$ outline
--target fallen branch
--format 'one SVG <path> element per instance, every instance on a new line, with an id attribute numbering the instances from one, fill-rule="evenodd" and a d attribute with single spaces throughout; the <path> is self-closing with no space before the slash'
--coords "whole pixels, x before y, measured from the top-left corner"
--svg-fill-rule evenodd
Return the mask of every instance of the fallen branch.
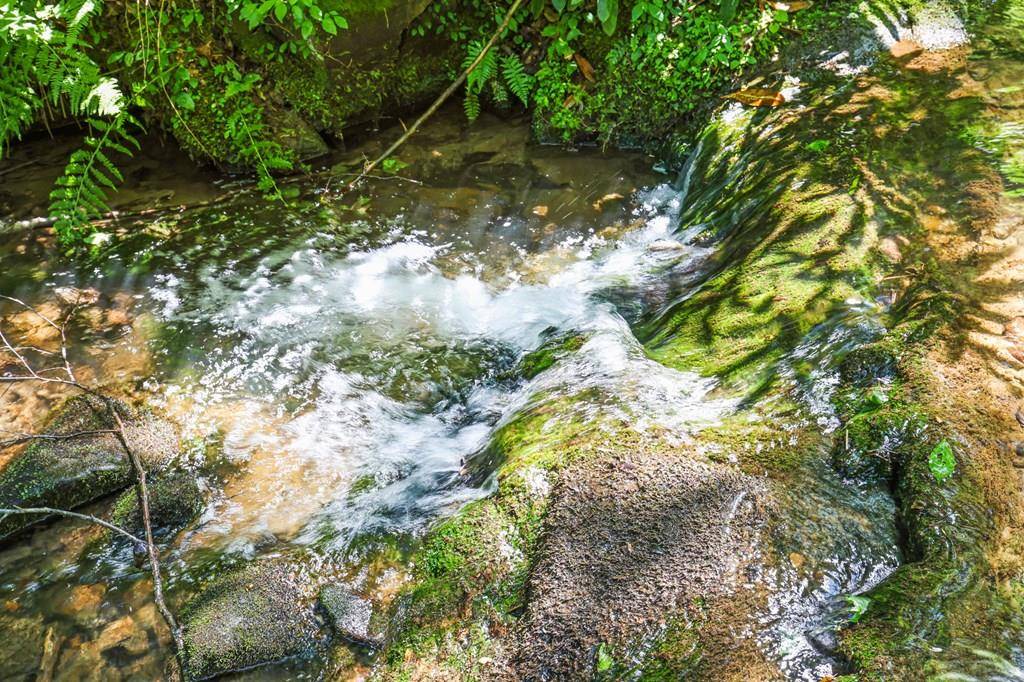
<path id="1" fill-rule="evenodd" d="M 25 508 L 14 507 L 10 508 L 0 508 L 0 521 L 8 515 L 42 515 L 46 516 L 55 515 L 79 519 L 94 523 L 127 537 L 141 546 L 146 544 L 144 540 L 117 526 L 94 516 L 60 509 L 45 507 Z"/>
<path id="2" fill-rule="evenodd" d="M 523 0 L 515 0 L 498 28 L 471 63 L 406 131 L 402 136 L 362 170 L 358 176 L 348 184 L 347 189 L 351 189 L 367 176 L 378 165 L 390 156 L 415 133 L 420 126 L 464 83 L 468 76 L 481 62 L 494 45 L 504 33 Z"/>
<path id="3" fill-rule="evenodd" d="M 55 441 L 68 440 L 85 437 L 108 434 L 116 434 L 117 430 L 107 429 L 93 430 L 79 431 L 66 434 L 36 434 L 22 433 L 15 437 L 6 440 L 0 441 L 0 450 L 36 440 L 46 440 Z"/>
<path id="4" fill-rule="evenodd" d="M 45 376 L 35 369 L 0 329 L 0 345 L 14 356 L 26 374 L 0 376 L 0 382 L 12 383 L 19 382 L 57 383 L 68 386 L 95 397 L 103 402 L 118 428 L 95 431 L 115 434 L 135 474 L 137 491 L 145 534 L 145 541 L 114 525 L 92 516 L 70 511 L 45 507 L 26 509 L 16 508 L 0 509 L 0 513 L 61 515 L 91 521 L 130 538 L 145 548 L 148 558 L 153 579 L 154 600 L 158 610 L 171 632 L 174 644 L 175 656 L 181 671 L 181 679 L 188 679 L 186 658 L 181 628 L 164 600 L 161 567 L 152 530 L 146 472 L 138 455 L 130 444 L 125 425 L 113 399 L 99 391 L 81 383 L 76 378 L 67 353 L 66 327 L 78 306 L 78 302 L 71 306 L 59 325 L 23 300 L 0 294 L 0 299 L 15 303 L 37 316 L 60 333 L 60 354 L 64 366 L 55 369 L 64 372 L 67 378 Z M 24 435 L 19 438 L 59 438 L 62 436 L 44 434 L 37 436 Z M 83 431 L 75 434 L 66 434 L 68 438 L 87 433 Z"/>

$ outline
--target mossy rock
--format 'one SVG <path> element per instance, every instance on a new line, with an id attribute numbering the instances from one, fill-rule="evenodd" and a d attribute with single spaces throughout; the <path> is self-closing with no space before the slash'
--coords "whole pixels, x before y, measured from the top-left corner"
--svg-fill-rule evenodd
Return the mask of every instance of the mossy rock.
<path id="1" fill-rule="evenodd" d="M 204 497 L 194 473 L 185 471 L 172 471 L 152 477 L 148 482 L 150 521 L 156 535 L 172 533 L 186 526 L 202 512 L 204 505 Z M 139 536 L 144 532 L 143 520 L 136 487 L 132 486 L 119 497 L 114 505 L 111 522 Z"/>
<path id="2" fill-rule="evenodd" d="M 6 615 L 0 615 L 0 633 L 2 633 L 2 645 L 0 645 L 0 680 L 34 680 L 39 672 L 40 661 L 43 653 L 45 638 L 44 627 L 41 618 L 25 618 Z"/>
<path id="3" fill-rule="evenodd" d="M 9 507 L 46 507 L 73 509 L 127 487 L 134 478 L 127 456 L 114 434 L 102 434 L 63 440 L 38 440 L 33 442 L 0 472 L 0 504 Z M 129 443 L 135 448 L 144 465 L 151 470 L 159 469 L 173 458 L 178 449 L 178 433 L 169 422 L 117 402 L 117 408 L 125 424 Z M 116 426 L 103 401 L 93 396 L 80 396 L 68 400 L 55 411 L 42 433 L 65 435 L 78 432 L 111 429 Z M 0 520 L 0 541 L 42 520 L 41 516 L 17 515 Z"/>
<path id="4" fill-rule="evenodd" d="M 576 351 L 584 345 L 588 337 L 583 334 L 572 332 L 566 332 L 553 336 L 546 340 L 540 348 L 525 355 L 520 362 L 521 375 L 527 379 L 532 379 L 553 365 L 560 359 Z"/>
<path id="5" fill-rule="evenodd" d="M 334 631 L 336 636 L 360 645 L 375 648 L 382 646 L 385 638 L 378 620 L 374 618 L 374 608 L 372 602 L 355 594 L 350 590 L 340 585 L 328 585 L 321 589 L 317 603 L 325 614 Z"/>
<path id="6" fill-rule="evenodd" d="M 250 565 L 217 579 L 190 602 L 183 611 L 184 641 L 191 674 L 195 679 L 205 679 L 233 671 L 259 666 L 310 653 L 315 647 L 318 630 L 309 601 L 284 563 L 277 561 L 264 561 Z"/>

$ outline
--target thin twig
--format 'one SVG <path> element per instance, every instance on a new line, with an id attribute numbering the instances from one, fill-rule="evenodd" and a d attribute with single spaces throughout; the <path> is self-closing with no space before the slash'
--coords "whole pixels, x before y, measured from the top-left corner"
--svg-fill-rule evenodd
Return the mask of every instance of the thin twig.
<path id="1" fill-rule="evenodd" d="M 0 441 L 0 450 L 18 445 L 35 440 L 50 440 L 59 441 L 106 434 L 116 434 L 118 430 L 106 429 L 94 430 L 79 431 L 66 434 L 35 434 L 23 433 L 11 439 Z"/>
<path id="2" fill-rule="evenodd" d="M 12 508 L 0 508 L 0 521 L 8 515 L 55 515 L 69 517 L 87 521 L 97 524 L 127 537 L 140 545 L 147 544 L 141 539 L 122 528 L 94 516 L 65 510 L 46 507 L 26 508 L 14 507 Z"/>
<path id="3" fill-rule="evenodd" d="M 433 114 L 462 84 L 473 70 L 478 66 L 505 31 L 523 0 L 515 0 L 501 24 L 472 62 L 407 130 L 402 136 L 367 166 L 363 170 L 346 188 L 350 190 L 369 174 L 375 167 L 389 157 L 416 132 L 423 122 Z"/>
<path id="4" fill-rule="evenodd" d="M 108 410 L 118 425 L 117 436 L 123 448 L 127 454 L 135 471 L 139 501 L 146 540 L 145 544 L 153 577 L 154 591 L 154 600 L 161 614 L 171 631 L 179 663 L 184 677 L 187 669 L 185 659 L 185 649 L 181 629 L 172 613 L 165 603 L 163 594 L 161 568 L 152 531 L 150 518 L 149 499 L 146 477 L 146 471 L 137 453 L 130 445 L 127 438 L 124 424 L 112 400 L 106 399 Z"/>

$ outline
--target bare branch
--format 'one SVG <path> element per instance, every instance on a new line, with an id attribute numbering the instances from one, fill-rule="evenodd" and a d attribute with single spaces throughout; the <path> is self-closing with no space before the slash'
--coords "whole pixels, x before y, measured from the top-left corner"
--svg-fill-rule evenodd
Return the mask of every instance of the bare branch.
<path id="1" fill-rule="evenodd" d="M 97 524 L 122 535 L 132 540 L 140 545 L 146 545 L 145 541 L 117 526 L 91 515 L 83 514 L 66 510 L 45 507 L 27 508 L 14 507 L 12 508 L 0 508 L 0 521 L 8 515 L 55 515 L 68 517 L 88 521 Z"/>
<path id="2" fill-rule="evenodd" d="M 407 129 L 403 135 L 374 160 L 365 166 L 360 174 L 348 184 L 346 189 L 350 190 L 369 174 L 382 162 L 389 157 L 416 132 L 423 122 L 431 116 L 462 84 L 468 76 L 483 60 L 508 27 L 519 8 L 523 0 L 515 0 L 509 9 L 501 23 L 476 57 L 448 87 L 445 91 L 441 93 L 422 115 Z"/>
<path id="3" fill-rule="evenodd" d="M 92 436 L 110 434 L 117 434 L 118 430 L 108 429 L 101 429 L 99 430 L 93 430 L 79 431 L 66 434 L 36 434 L 22 433 L 12 438 L 6 440 L 0 441 L 0 450 L 1 450 L 35 440 L 41 440 L 60 441 Z"/>

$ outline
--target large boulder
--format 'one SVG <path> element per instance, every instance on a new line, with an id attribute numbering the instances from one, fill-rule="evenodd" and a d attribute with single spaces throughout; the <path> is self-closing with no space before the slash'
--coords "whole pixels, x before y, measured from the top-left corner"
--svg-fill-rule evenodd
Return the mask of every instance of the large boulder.
<path id="1" fill-rule="evenodd" d="M 286 564 L 276 561 L 264 561 L 255 563 L 217 579 L 189 603 L 183 611 L 184 641 L 191 675 L 197 679 L 205 679 L 228 672 L 267 664 L 311 652 L 316 642 L 318 628 L 309 599 L 295 580 Z"/>
<path id="2" fill-rule="evenodd" d="M 134 479 L 130 461 L 115 434 L 102 434 L 93 436 L 34 441 L 0 471 L 0 507 L 43 507 L 73 509 L 127 487 Z M 175 428 L 167 421 L 117 402 L 117 408 L 125 424 L 128 440 L 148 469 L 156 470 L 168 463 L 178 451 L 178 436 Z M 80 432 L 112 429 L 116 426 L 104 401 L 93 396 L 85 395 L 70 399 L 57 409 L 42 432 L 49 435 L 68 435 Z M 9 515 L 0 519 L 0 542 L 44 518 L 36 515 Z"/>

